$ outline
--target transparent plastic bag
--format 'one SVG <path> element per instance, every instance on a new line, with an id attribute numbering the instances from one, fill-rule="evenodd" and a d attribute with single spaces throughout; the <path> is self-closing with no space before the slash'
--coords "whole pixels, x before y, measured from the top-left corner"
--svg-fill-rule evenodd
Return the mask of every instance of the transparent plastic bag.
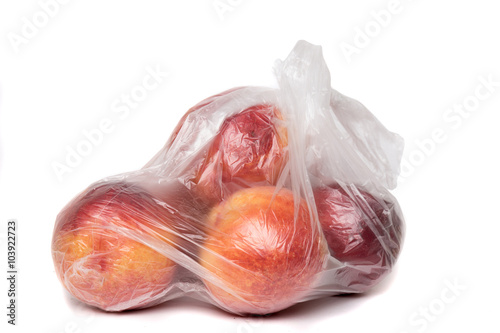
<path id="1" fill-rule="evenodd" d="M 68 204 L 57 217 L 52 243 L 52 253 L 57 275 L 66 289 L 81 301 L 107 311 L 117 311 L 148 307 L 182 296 L 187 296 L 211 303 L 229 312 L 242 315 L 274 313 L 300 302 L 331 295 L 364 292 L 380 282 L 393 268 L 402 245 L 405 224 L 398 203 L 388 190 L 395 188 L 403 146 L 400 136 L 386 130 L 374 116 L 358 102 L 340 94 L 330 87 L 330 75 L 319 47 L 300 40 L 285 61 L 277 63 L 275 67 L 279 88 L 245 87 L 235 88 L 202 101 L 187 112 L 162 150 L 140 170 L 107 178 L 93 184 Z"/>

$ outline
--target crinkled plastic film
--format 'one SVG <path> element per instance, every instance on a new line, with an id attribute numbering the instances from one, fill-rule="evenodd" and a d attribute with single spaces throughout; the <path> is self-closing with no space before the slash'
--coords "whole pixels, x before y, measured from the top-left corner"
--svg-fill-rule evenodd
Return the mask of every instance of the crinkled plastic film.
<path id="1" fill-rule="evenodd" d="M 401 249 L 404 233 L 404 221 L 399 205 L 389 190 L 395 188 L 403 146 L 402 138 L 389 131 L 360 103 L 330 88 L 330 74 L 319 47 L 300 41 L 285 60 L 276 64 L 275 71 L 279 88 L 241 87 L 232 89 L 202 101 L 187 112 L 162 150 L 139 170 L 107 178 L 94 183 L 69 203 L 57 217 L 52 243 L 52 253 L 57 275 L 66 289 L 80 301 L 107 311 L 118 311 L 148 307 L 179 297 L 187 296 L 211 303 L 229 312 L 242 315 L 273 313 L 307 300 L 340 294 L 365 292 L 380 282 L 393 268 Z"/>

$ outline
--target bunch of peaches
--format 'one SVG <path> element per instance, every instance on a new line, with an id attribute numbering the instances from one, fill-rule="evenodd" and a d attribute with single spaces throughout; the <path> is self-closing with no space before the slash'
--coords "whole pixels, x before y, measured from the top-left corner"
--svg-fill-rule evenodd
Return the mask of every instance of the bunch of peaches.
<path id="1" fill-rule="evenodd" d="M 227 105 L 220 100 L 235 101 L 247 88 L 239 88 L 211 97 L 190 109 L 182 119 L 162 151 L 142 170 L 97 182 L 71 201 L 58 215 L 52 241 L 52 253 L 57 275 L 66 289 L 80 301 L 107 311 L 118 311 L 148 307 L 191 292 L 227 311 L 238 314 L 267 314 L 276 312 L 305 300 L 326 295 L 364 292 L 380 282 L 390 271 L 400 251 L 403 233 L 403 223 L 397 203 L 390 195 L 380 196 L 353 184 L 340 181 L 321 182 L 298 190 L 290 180 L 290 157 L 294 152 L 290 145 L 287 116 L 274 100 L 262 98 L 242 106 L 236 101 L 230 111 L 223 110 Z M 227 114 L 217 122 L 210 120 L 210 116 L 220 111 Z M 215 131 L 204 136 L 203 132 L 206 120 Z"/>

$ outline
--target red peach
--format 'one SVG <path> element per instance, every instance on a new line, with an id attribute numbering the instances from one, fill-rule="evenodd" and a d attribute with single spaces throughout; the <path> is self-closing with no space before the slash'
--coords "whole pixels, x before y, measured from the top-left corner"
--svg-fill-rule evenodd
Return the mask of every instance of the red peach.
<path id="1" fill-rule="evenodd" d="M 353 292 L 364 292 L 381 281 L 389 272 L 396 260 L 401 247 L 403 230 L 402 221 L 394 205 L 381 199 L 377 199 L 368 193 L 360 190 L 360 196 L 352 197 L 339 185 L 334 184 L 316 189 L 314 193 L 319 219 L 332 256 L 346 264 L 337 274 L 338 282 Z"/>
<path id="2" fill-rule="evenodd" d="M 287 149 L 288 141 L 286 128 L 280 111 L 274 105 L 255 105 L 240 112 L 230 117 L 225 120 L 211 145 L 206 158 L 198 171 L 194 180 L 195 186 L 195 191 L 212 202 L 219 202 L 238 189 L 253 186 L 275 185 L 287 160 Z"/>

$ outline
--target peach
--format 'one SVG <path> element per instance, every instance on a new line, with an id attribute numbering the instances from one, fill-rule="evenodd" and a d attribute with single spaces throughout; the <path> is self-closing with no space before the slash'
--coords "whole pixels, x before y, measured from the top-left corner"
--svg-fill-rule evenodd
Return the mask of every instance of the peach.
<path id="1" fill-rule="evenodd" d="M 243 188 L 254 186 L 275 185 L 287 160 L 288 143 L 287 132 L 281 113 L 276 106 L 266 104 L 252 106 L 228 118 L 224 121 L 210 146 L 207 156 L 198 170 L 194 180 L 195 190 L 202 197 L 213 203 L 218 203 L 236 190 Z"/>
<path id="2" fill-rule="evenodd" d="M 337 273 L 338 282 L 351 292 L 364 292 L 380 282 L 390 271 L 398 256 L 401 247 L 403 230 L 402 220 L 394 205 L 381 199 L 377 199 L 369 193 L 360 190 L 361 197 L 352 198 L 338 183 L 315 189 L 314 193 L 319 219 L 332 255 L 333 257 L 346 264 Z"/>
<path id="3" fill-rule="evenodd" d="M 250 188 L 239 190 L 217 206 L 210 212 L 207 223 L 207 237 L 200 254 L 200 263 L 207 271 L 205 283 L 214 300 L 223 308 L 236 314 L 267 314 L 279 311 L 298 302 L 311 291 L 318 275 L 322 270 L 329 253 L 319 228 L 311 219 L 306 201 L 302 199 L 295 205 L 293 193 L 287 189 L 278 190 L 273 186 Z"/>
<path id="4" fill-rule="evenodd" d="M 57 275 L 68 291 L 79 300 L 107 311 L 118 311 L 152 305 L 164 295 L 174 276 L 176 265 L 172 260 L 148 246 L 153 243 L 175 245 L 176 237 L 171 227 L 175 220 L 174 215 L 165 209 L 152 197 L 138 186 L 117 182 L 98 185 L 85 192 L 70 203 L 58 216 L 52 242 L 52 254 Z"/>

